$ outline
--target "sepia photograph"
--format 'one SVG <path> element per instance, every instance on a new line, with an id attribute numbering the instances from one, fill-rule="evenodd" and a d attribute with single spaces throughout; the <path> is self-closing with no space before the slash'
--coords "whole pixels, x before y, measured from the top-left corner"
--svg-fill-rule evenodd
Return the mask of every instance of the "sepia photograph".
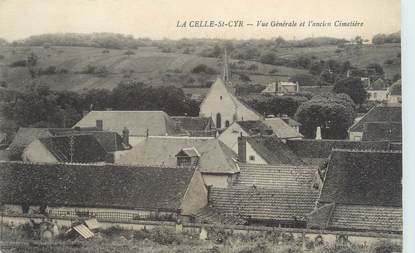
<path id="1" fill-rule="evenodd" d="M 401 40 L 401 2 L 397 0 L 340 1 L 336 0 L 195 1 L 137 0 L 0 0 L 0 253 L 133 253 L 137 252 L 256 253 L 403 253 L 403 148 Z"/>

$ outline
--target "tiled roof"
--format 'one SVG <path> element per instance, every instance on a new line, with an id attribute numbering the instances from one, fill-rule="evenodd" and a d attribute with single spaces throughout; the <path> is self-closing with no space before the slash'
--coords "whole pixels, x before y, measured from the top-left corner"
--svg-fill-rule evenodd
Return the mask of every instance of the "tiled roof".
<path id="1" fill-rule="evenodd" d="M 367 122 L 369 123 L 365 123 L 364 128 L 362 139 L 364 141 L 385 141 L 402 142 L 402 126 L 401 122 Z"/>
<path id="2" fill-rule="evenodd" d="M 52 129 L 54 128 L 26 128 L 20 127 L 13 140 L 8 149 L 9 149 L 12 157 L 16 158 L 20 156 L 25 148 L 33 141 L 39 138 L 45 137 L 49 137 L 62 134 L 66 134 L 74 131 L 73 129 L 61 128 Z"/>
<path id="3" fill-rule="evenodd" d="M 119 134 L 115 132 L 105 131 L 82 131 L 79 133 L 84 134 L 90 134 L 95 137 L 95 138 L 107 152 L 112 152 L 126 150 L 130 149 L 131 147 L 123 142 L 122 138 Z"/>
<path id="4" fill-rule="evenodd" d="M 287 124 L 283 119 L 279 118 L 269 118 L 265 119 L 264 124 L 265 124 L 271 128 L 276 136 L 280 138 L 299 138 L 303 137 L 303 135 L 299 133 L 292 127 Z"/>
<path id="5" fill-rule="evenodd" d="M 185 130 L 193 131 L 197 131 L 210 130 L 215 128 L 214 123 L 211 117 L 195 117 L 177 116 L 173 116 L 171 117 L 174 121 L 178 122 L 181 127 Z"/>
<path id="6" fill-rule="evenodd" d="M 307 188 L 312 190 L 318 176 L 317 173 L 317 168 L 313 167 L 280 165 L 269 165 L 247 164 L 240 163 L 239 166 L 241 171 L 238 179 L 236 183 L 239 186 L 245 186 L 249 187 L 254 185 L 258 187 L 276 188 L 285 189 L 293 189 L 291 190 Z"/>
<path id="7" fill-rule="evenodd" d="M 378 206 L 345 205 L 336 205 L 331 216 L 328 226 L 329 229 L 354 230 L 375 231 L 402 232 L 402 208 Z"/>
<path id="8" fill-rule="evenodd" d="M 349 132 L 363 132 L 365 123 L 374 122 L 402 122 L 402 111 L 401 106 L 375 106 L 357 122 L 350 127 Z"/>
<path id="9" fill-rule="evenodd" d="M 386 90 L 388 88 L 388 84 L 383 80 L 380 78 L 378 79 L 374 82 L 370 84 L 369 90 Z"/>
<path id="10" fill-rule="evenodd" d="M 97 162 L 101 162 L 106 160 L 107 153 L 93 135 L 67 135 L 65 136 L 57 136 L 51 137 L 39 138 L 39 140 L 56 159 L 60 162 L 90 163 Z"/>
<path id="11" fill-rule="evenodd" d="M 389 143 L 386 141 L 360 141 L 338 140 L 329 140 L 325 139 L 321 140 L 309 139 L 302 139 L 300 140 L 287 140 L 287 144 L 290 148 L 295 154 L 303 159 L 308 158 L 328 158 L 331 153 L 333 149 L 340 149 L 363 150 L 389 150 Z"/>
<path id="12" fill-rule="evenodd" d="M 96 120 L 103 120 L 103 129 L 109 131 L 114 131 L 121 134 L 125 126 L 129 130 L 130 136 L 145 136 L 148 130 L 150 136 L 178 135 L 182 134 L 181 130 L 177 129 L 175 121 L 170 118 L 165 112 L 161 111 L 91 111 L 73 127 L 92 127 L 96 126 Z"/>
<path id="13" fill-rule="evenodd" d="M 396 151 L 392 152 L 372 151 L 360 151 L 334 150 L 331 155 L 326 174 L 319 201 L 321 203 L 332 203 L 348 205 L 389 206 L 402 207 L 402 153 Z"/>
<path id="14" fill-rule="evenodd" d="M 234 152 L 220 141 L 217 139 L 204 137 L 149 137 L 135 146 L 126 154 L 120 158 L 119 163 L 128 164 L 148 165 L 157 166 L 176 166 L 177 163 L 175 155 L 184 148 L 189 148 L 194 147 L 198 152 L 200 154 L 199 165 L 201 172 L 212 173 L 234 173 L 239 170 L 235 163 L 237 156 Z"/>
<path id="15" fill-rule="evenodd" d="M 19 162 L 0 162 L 0 203 L 41 205 L 58 206 L 68 206 L 137 209 L 163 209 L 176 210 L 180 208 L 184 195 L 195 172 L 195 168 L 169 168 L 132 166 L 98 165 L 56 164 L 27 164 Z"/>
<path id="16" fill-rule="evenodd" d="M 246 223 L 246 221 L 241 218 L 236 217 L 231 215 L 224 215 L 218 212 L 215 208 L 207 206 L 206 207 L 199 210 L 194 214 L 198 222 L 201 223 L 217 224 L 242 225 Z"/>
<path id="17" fill-rule="evenodd" d="M 273 134 L 271 127 L 268 126 L 261 121 L 259 120 L 248 120 L 244 121 L 239 121 L 237 122 L 243 130 L 251 136 L 258 135 L 269 135 Z"/>
<path id="18" fill-rule="evenodd" d="M 299 165 L 303 164 L 300 158 L 284 143 L 276 136 L 258 136 L 254 137 L 246 137 L 247 141 L 256 152 L 265 160 L 270 164 L 284 164 Z"/>
<path id="19" fill-rule="evenodd" d="M 286 221 L 304 220 L 306 215 L 312 211 L 319 192 L 300 189 L 295 191 L 288 189 L 271 188 L 249 187 L 232 187 L 223 189 L 216 188 L 212 188 L 209 197 L 209 202 L 211 206 L 217 210 L 223 215 L 231 215 L 239 218 L 251 220 Z"/>

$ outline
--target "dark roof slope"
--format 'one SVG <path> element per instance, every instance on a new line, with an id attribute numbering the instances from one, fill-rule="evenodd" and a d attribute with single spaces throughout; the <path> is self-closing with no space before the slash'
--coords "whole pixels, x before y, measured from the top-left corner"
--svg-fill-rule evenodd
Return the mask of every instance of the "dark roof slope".
<path id="1" fill-rule="evenodd" d="M 362 139 L 364 141 L 383 141 L 402 142 L 402 126 L 401 122 L 369 122 L 364 125 L 364 129 Z"/>
<path id="2" fill-rule="evenodd" d="M 195 168 L 172 168 L 150 167 L 104 165 L 42 164 L 28 164 L 17 162 L 0 162 L 0 203 L 60 206 L 69 206 L 115 208 L 138 209 L 162 209 L 177 210 L 180 206 L 186 191 L 195 171 Z"/>
<path id="3" fill-rule="evenodd" d="M 33 141 L 39 138 L 45 137 L 49 137 L 74 132 L 74 129 L 62 128 L 27 128 L 21 127 L 16 134 L 12 142 L 8 148 L 12 157 L 16 158 L 21 155 L 24 149 Z"/>
<path id="4" fill-rule="evenodd" d="M 122 137 L 117 133 L 116 132 L 104 131 L 82 131 L 81 133 L 91 134 L 91 135 L 95 137 L 95 138 L 107 152 L 112 152 L 126 150 L 130 149 L 131 147 L 130 145 L 123 143 Z"/>
<path id="5" fill-rule="evenodd" d="M 303 164 L 302 160 L 284 143 L 276 136 L 257 136 L 255 137 L 246 137 L 247 141 L 258 154 L 270 164 L 284 164 L 299 165 Z"/>
<path id="6" fill-rule="evenodd" d="M 349 131 L 352 132 L 363 132 L 365 123 L 374 122 L 402 122 L 402 111 L 401 106 L 375 106 L 357 122 L 350 127 Z"/>
<path id="7" fill-rule="evenodd" d="M 69 135 L 65 136 L 58 136 L 42 138 L 38 139 L 59 162 L 66 162 L 85 163 L 98 162 L 105 161 L 107 157 L 107 153 L 103 147 L 98 142 L 93 135 Z"/>
<path id="8" fill-rule="evenodd" d="M 274 132 L 272 132 L 272 128 L 266 125 L 261 121 L 257 120 L 248 120 L 244 121 L 239 121 L 237 122 L 245 132 L 246 132 L 250 135 L 256 135 L 260 134 L 265 135 L 270 135 Z"/>
<path id="9" fill-rule="evenodd" d="M 360 151 L 334 150 L 331 156 L 323 185 L 319 202 L 322 203 L 331 203 L 351 205 L 389 206 L 402 207 L 402 187 L 401 183 L 402 177 L 402 152 Z"/>
<path id="10" fill-rule="evenodd" d="M 380 78 L 375 81 L 376 82 L 371 83 L 369 88 L 367 89 L 372 90 L 386 90 L 388 88 L 388 84 L 382 79 Z"/>
<path id="11" fill-rule="evenodd" d="M 209 197 L 209 201 L 210 205 L 223 215 L 229 216 L 233 216 L 244 219 L 275 221 L 287 221 L 304 220 L 307 214 L 312 211 L 318 195 L 318 191 L 313 191 L 301 189 L 294 190 L 290 189 L 269 188 L 251 187 L 232 187 L 223 189 L 217 188 L 212 188 Z"/>
<path id="12" fill-rule="evenodd" d="M 179 124 L 184 130 L 197 131 L 210 130 L 215 128 L 214 123 L 211 117 L 196 117 L 176 116 L 172 116 L 171 118 Z"/>
<path id="13" fill-rule="evenodd" d="M 287 144 L 292 151 L 298 156 L 302 158 L 328 158 L 333 149 L 340 149 L 363 150 L 389 150 L 389 143 L 386 141 L 360 141 L 338 140 L 331 140 L 325 139 L 321 140 L 309 139 L 297 139 L 295 140 L 287 140 L 286 144 Z"/>
<path id="14" fill-rule="evenodd" d="M 298 189 L 307 188 L 311 190 L 313 189 L 314 184 L 318 178 L 317 169 L 316 167 L 297 166 L 285 165 L 270 165 L 248 164 L 243 164 L 239 164 L 240 170 L 240 174 L 238 180 L 234 183 L 238 186 L 252 186 L 272 188 L 291 189 L 293 190 Z"/>

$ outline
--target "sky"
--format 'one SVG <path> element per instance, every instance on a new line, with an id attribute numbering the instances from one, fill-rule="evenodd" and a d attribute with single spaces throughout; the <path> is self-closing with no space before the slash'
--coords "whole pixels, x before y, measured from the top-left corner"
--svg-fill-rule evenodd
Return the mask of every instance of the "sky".
<path id="1" fill-rule="evenodd" d="M 358 35 L 368 39 L 372 38 L 377 33 L 392 33 L 400 30 L 400 0 L 256 0 L 210 0 L 206 1 L 188 0 L 62 0 L 0 0 L 0 38 L 4 38 L 10 41 L 25 38 L 32 35 L 48 33 L 62 33 L 66 32 L 77 33 L 108 32 L 130 34 L 136 37 L 145 37 L 153 39 L 208 38 L 242 39 L 261 38 L 272 38 L 280 36 L 286 39 L 300 39 L 308 37 L 326 36 L 350 39 Z M 363 22 L 363 27 L 320 27 L 316 28 L 304 27 L 286 28 L 246 26 L 239 28 L 180 28 L 176 27 L 178 21 L 191 21 L 208 20 L 218 21 L 241 20 L 245 23 L 256 24 L 260 19 L 267 22 L 276 21 L 294 21 L 298 22 L 311 20 L 319 22 L 350 21 Z"/>

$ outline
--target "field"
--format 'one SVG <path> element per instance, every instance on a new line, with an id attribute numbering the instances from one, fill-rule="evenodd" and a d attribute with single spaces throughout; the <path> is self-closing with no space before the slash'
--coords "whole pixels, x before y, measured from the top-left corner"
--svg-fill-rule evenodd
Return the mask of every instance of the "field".
<path id="1" fill-rule="evenodd" d="M 129 56 L 127 50 L 94 48 L 90 47 L 25 47 L 0 47 L 0 82 L 5 83 L 11 89 L 19 89 L 32 81 L 27 67 L 23 66 L 11 67 L 10 64 L 19 61 L 26 60 L 28 55 L 33 52 L 39 57 L 36 68 L 46 69 L 51 66 L 56 68 L 57 73 L 39 75 L 37 79 L 39 83 L 45 84 L 56 90 L 66 90 L 81 91 L 85 89 L 100 88 L 113 89 L 121 80 L 134 79 L 155 86 L 173 85 L 177 87 L 183 87 L 206 86 L 206 82 L 215 79 L 218 74 L 195 74 L 190 71 L 199 64 L 204 64 L 220 73 L 222 68 L 221 59 L 217 58 L 202 57 L 197 55 L 177 53 L 164 53 L 155 47 L 143 47 L 131 51 Z M 294 59 L 300 56 L 307 56 L 322 60 L 333 59 L 341 61 L 350 61 L 354 66 L 363 67 L 370 63 L 379 63 L 383 65 L 387 78 L 391 79 L 395 74 L 400 72 L 400 64 L 383 64 L 386 60 L 395 58 L 400 51 L 400 45 L 392 44 L 388 45 L 365 45 L 358 49 L 344 49 L 340 50 L 335 46 L 327 46 L 303 48 L 279 48 L 276 54 L 279 58 Z M 269 65 L 251 61 L 243 61 L 246 66 L 254 64 L 258 67 L 255 74 L 248 74 L 253 83 L 266 84 L 277 79 L 285 79 L 295 74 L 306 74 L 308 70 L 279 66 Z M 88 66 L 99 67 L 105 66 L 105 73 L 88 73 L 84 71 Z M 241 83 L 238 75 L 234 73 L 232 81 L 236 83 Z M 198 94 L 197 88 L 192 91 Z M 230 63 L 238 61 L 232 59 Z"/>
<path id="2" fill-rule="evenodd" d="M 194 81 L 193 85 L 203 85 L 206 80 L 214 80 L 217 75 L 195 74 L 191 73 L 192 69 L 200 64 L 204 64 L 214 69 L 219 73 L 221 72 L 221 60 L 217 58 L 211 58 L 188 54 L 168 53 L 163 53 L 154 48 L 140 48 L 136 50 L 131 50 L 134 54 L 126 55 L 126 50 L 111 49 L 104 53 L 102 48 L 60 47 L 45 48 L 41 47 L 9 47 L 0 49 L 0 54 L 5 58 L 0 61 L 1 72 L 0 81 L 6 81 L 10 89 L 18 89 L 31 80 L 27 67 L 9 67 L 14 62 L 25 59 L 32 52 L 39 56 L 37 68 L 45 69 L 52 65 L 59 70 L 64 69 L 66 73 L 61 73 L 38 76 L 39 82 L 47 85 L 56 90 L 78 90 L 97 88 L 103 88 L 110 89 L 114 87 L 123 79 L 135 79 L 154 86 L 173 85 L 177 87 L 182 87 L 190 83 L 187 79 L 192 78 Z M 105 75 L 87 74 L 82 72 L 89 66 L 104 66 L 109 71 Z M 290 75 L 302 73 L 306 71 L 282 66 L 279 70 L 281 74 Z M 275 66 L 256 63 L 259 72 L 267 72 Z M 246 64 L 253 64 L 247 60 Z"/>

